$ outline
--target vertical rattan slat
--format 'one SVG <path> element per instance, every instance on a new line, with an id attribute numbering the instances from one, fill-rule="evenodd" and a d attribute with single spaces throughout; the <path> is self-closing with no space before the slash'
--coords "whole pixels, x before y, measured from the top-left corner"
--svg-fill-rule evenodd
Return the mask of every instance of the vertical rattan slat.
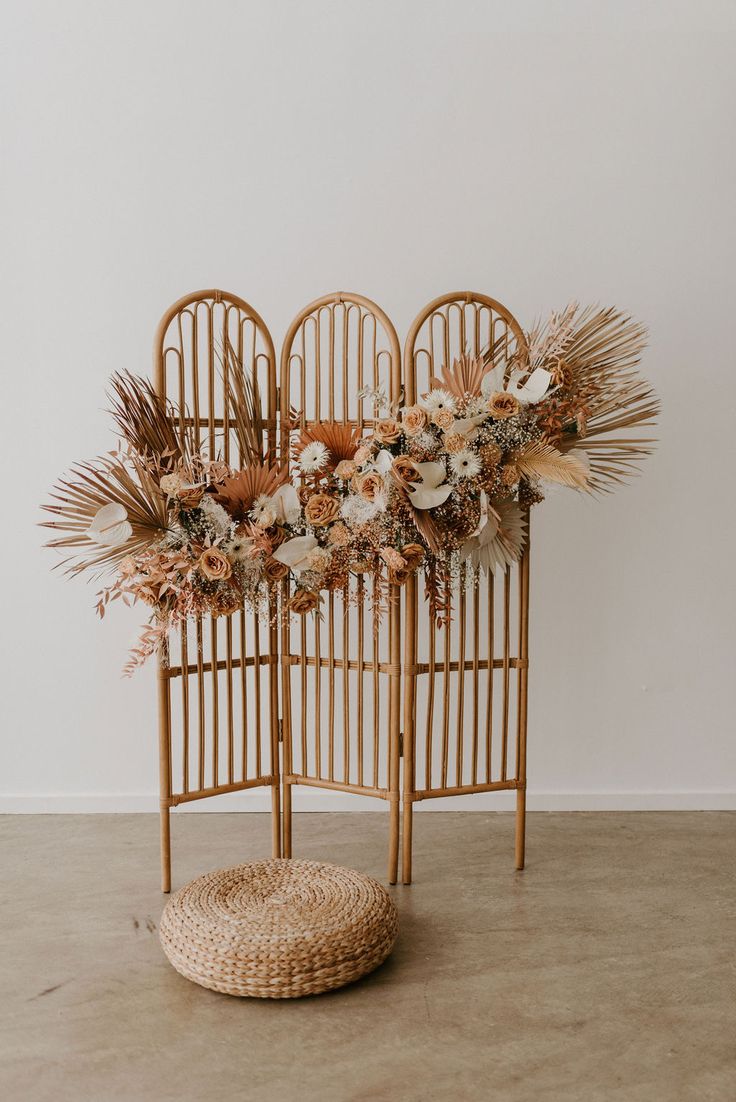
<path id="1" fill-rule="evenodd" d="M 453 626 L 440 630 L 434 627 L 414 579 L 406 587 L 404 605 L 404 743 L 402 872 L 404 883 L 411 883 L 413 810 L 415 802 L 432 798 L 507 789 L 517 792 L 516 837 L 516 866 L 524 865 L 528 640 L 529 556 L 528 545 L 520 564 L 501 578 L 488 577 L 472 596 L 456 596 Z M 403 372 L 407 405 L 431 388 L 429 379 L 463 353 L 479 354 L 496 345 L 509 354 L 527 348 L 523 331 L 511 313 L 493 298 L 473 292 L 454 292 L 433 300 L 414 320 L 405 342 Z"/>
<path id="2" fill-rule="evenodd" d="M 200 618 L 177 638 L 170 638 L 158 671 L 162 890 L 171 890 L 170 809 L 185 802 L 261 786 L 272 788 L 273 856 L 280 855 L 280 778 L 278 736 L 278 634 L 274 607 L 268 622 L 261 622 L 242 611 L 226 617 Z M 272 338 L 260 315 L 241 298 L 218 290 L 203 290 L 181 298 L 164 315 L 157 330 L 154 348 L 154 381 L 157 392 L 172 399 L 182 412 L 181 432 L 188 422 L 204 455 L 238 464 L 240 458 L 231 428 L 226 392 L 223 350 L 228 340 L 248 373 L 258 381 L 266 412 L 266 445 L 275 450 L 277 423 L 276 363 Z M 261 692 L 262 668 L 268 668 L 268 693 Z"/>
<path id="3" fill-rule="evenodd" d="M 383 798 L 389 802 L 390 822 L 388 877 L 393 884 L 397 880 L 399 840 L 400 709 L 401 687 L 400 604 L 397 591 L 390 591 L 387 633 L 363 600 L 372 589 L 359 574 L 344 591 L 331 592 L 322 601 L 321 620 L 310 616 L 309 623 L 300 626 L 284 621 L 281 637 L 283 760 L 283 853 L 292 855 L 292 787 L 303 785 Z M 309 428 L 326 421 L 363 426 L 365 413 L 357 392 L 363 387 L 382 385 L 395 401 L 400 397 L 400 345 L 392 323 L 378 305 L 360 295 L 342 292 L 322 297 L 301 310 L 288 329 L 282 349 L 280 383 L 281 451 L 284 456 L 289 446 L 287 425 L 291 408 L 299 412 L 301 427 Z"/>

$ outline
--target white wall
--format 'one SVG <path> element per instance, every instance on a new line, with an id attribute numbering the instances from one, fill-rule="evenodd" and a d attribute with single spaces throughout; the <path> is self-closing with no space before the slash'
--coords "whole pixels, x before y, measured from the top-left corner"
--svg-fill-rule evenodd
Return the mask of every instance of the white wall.
<path id="1" fill-rule="evenodd" d="M 114 370 L 149 371 L 153 327 L 170 301 L 199 286 L 220 286 L 251 299 L 278 338 L 297 309 L 318 294 L 342 288 L 364 292 L 384 305 L 402 335 L 420 305 L 445 290 L 467 287 L 497 295 L 526 323 L 572 298 L 618 304 L 650 323 L 652 344 L 644 368 L 663 396 L 661 446 L 639 481 L 598 504 L 562 491 L 537 510 L 534 546 L 530 756 L 532 807 L 735 807 L 736 794 L 734 723 L 734 321 L 734 6 L 727 3 L 309 3 L 80 2 L 3 4 L 2 316 L 4 499 L 3 522 L 2 808 L 9 810 L 119 810 L 156 807 L 157 763 L 152 668 L 126 683 L 118 672 L 142 615 L 117 609 L 103 625 L 92 615 L 94 588 L 51 575 L 52 554 L 41 551 L 37 504 L 69 463 L 112 446 L 103 390 Z"/>

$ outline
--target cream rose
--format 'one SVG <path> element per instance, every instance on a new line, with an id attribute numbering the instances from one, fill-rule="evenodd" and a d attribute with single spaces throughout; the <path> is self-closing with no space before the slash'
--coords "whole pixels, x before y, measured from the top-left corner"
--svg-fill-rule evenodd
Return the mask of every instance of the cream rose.
<path id="1" fill-rule="evenodd" d="M 427 417 L 425 411 L 420 407 L 415 405 L 411 407 L 405 407 L 401 412 L 401 420 L 404 433 L 408 436 L 413 436 L 417 435 L 424 430 L 427 422 Z"/>

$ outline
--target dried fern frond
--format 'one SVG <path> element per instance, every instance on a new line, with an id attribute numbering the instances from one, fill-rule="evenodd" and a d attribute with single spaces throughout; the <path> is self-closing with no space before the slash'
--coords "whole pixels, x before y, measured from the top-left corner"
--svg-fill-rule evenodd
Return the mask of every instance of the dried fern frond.
<path id="1" fill-rule="evenodd" d="M 123 455 L 114 453 L 90 462 L 82 462 L 73 467 L 69 477 L 58 482 L 51 495 L 52 502 L 41 507 L 59 519 L 43 522 L 40 526 L 67 533 L 48 542 L 47 547 L 75 552 L 56 565 L 65 568 L 65 573 L 76 574 L 85 570 L 112 570 L 124 556 L 139 554 L 167 532 L 168 520 L 166 497 L 161 491 L 144 458 L 134 453 Z M 110 547 L 101 545 L 87 535 L 91 523 L 100 509 L 112 503 L 120 505 L 125 509 L 133 533 L 125 543 Z"/>
<path id="2" fill-rule="evenodd" d="M 341 460 L 352 460 L 360 445 L 361 437 L 361 431 L 356 425 L 337 423 L 312 423 L 301 428 L 299 435 L 293 446 L 293 458 L 298 460 L 305 448 L 310 444 L 316 442 L 323 443 L 328 450 L 329 454 L 324 470 L 332 471 Z"/>
<path id="3" fill-rule="evenodd" d="M 586 465 L 573 456 L 562 454 L 557 448 L 546 442 L 537 440 L 532 442 L 512 455 L 511 460 L 520 474 L 529 478 L 537 478 L 558 483 L 573 488 L 584 488 L 588 485 L 589 473 Z"/>
<path id="4" fill-rule="evenodd" d="M 266 463 L 260 463 L 241 470 L 231 477 L 227 477 L 218 483 L 214 499 L 225 508 L 234 520 L 241 522 L 246 520 L 257 498 L 264 495 L 269 496 L 273 495 L 279 487 L 288 481 L 288 473 L 285 467 L 270 465 Z"/>
<path id="5" fill-rule="evenodd" d="M 261 398 L 256 374 L 253 372 L 252 379 L 244 370 L 243 364 L 229 339 L 225 342 L 224 353 L 223 374 L 231 425 L 235 433 L 240 453 L 241 462 L 248 466 L 256 466 L 262 463 L 265 457 L 264 438 L 264 428 Z"/>
<path id="6" fill-rule="evenodd" d="M 442 367 L 440 377 L 431 376 L 429 382 L 431 387 L 446 390 L 461 400 L 467 397 L 478 397 L 481 393 L 481 381 L 483 377 L 489 370 L 489 366 L 483 357 L 471 357 L 464 352 L 460 357 L 455 359 L 451 368 Z"/>
<path id="7" fill-rule="evenodd" d="M 188 465 L 195 450 L 191 427 L 185 413 L 180 412 L 170 401 L 158 394 L 147 379 L 126 372 L 113 375 L 111 382 L 111 413 L 123 439 L 140 454 L 154 460 L 156 465 L 164 472 L 175 468 L 179 463 Z"/>

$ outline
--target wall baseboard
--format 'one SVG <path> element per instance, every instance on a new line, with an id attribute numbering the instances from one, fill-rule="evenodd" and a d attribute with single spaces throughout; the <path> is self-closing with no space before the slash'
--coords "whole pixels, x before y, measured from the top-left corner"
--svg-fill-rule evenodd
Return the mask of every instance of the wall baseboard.
<path id="1" fill-rule="evenodd" d="M 736 791 L 720 790 L 696 791 L 658 791 L 623 792 L 607 791 L 579 792 L 548 792 L 529 790 L 527 804 L 529 811 L 699 811 L 736 810 Z M 158 811 L 158 796 L 150 793 L 92 793 L 52 794 L 16 794 L 0 795 L 0 814 L 52 814 L 149 813 Z M 294 812 L 313 812 L 330 811 L 387 811 L 386 801 L 339 793 L 302 788 L 294 792 Z M 235 811 L 270 812 L 270 793 L 266 790 L 250 790 L 186 804 L 176 809 L 177 813 L 231 812 Z M 463 810 L 485 812 L 514 810 L 516 796 L 511 792 L 498 792 L 420 802 L 417 806 L 418 812 Z"/>

